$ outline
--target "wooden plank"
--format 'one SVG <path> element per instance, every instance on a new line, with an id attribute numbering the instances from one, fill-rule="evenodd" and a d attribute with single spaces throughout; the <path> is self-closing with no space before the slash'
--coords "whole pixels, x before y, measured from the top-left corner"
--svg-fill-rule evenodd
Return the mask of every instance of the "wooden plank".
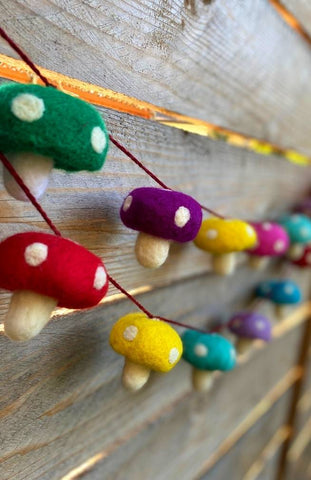
<path id="1" fill-rule="evenodd" d="M 181 364 L 168 376 L 155 375 L 147 388 L 136 395 L 130 395 L 122 390 L 120 382 L 121 359 L 108 348 L 107 339 L 111 323 L 109 319 L 126 311 L 129 307 L 122 302 L 117 311 L 115 305 L 108 305 L 89 314 L 78 314 L 53 322 L 37 340 L 25 345 L 13 345 L 3 338 L 1 342 L 1 357 L 7 360 L 2 363 L 0 374 L 1 421 L 0 426 L 1 446 L 1 463 L 0 476 L 5 480 L 13 476 L 15 480 L 28 479 L 58 479 L 83 462 L 102 451 L 108 456 L 102 467 L 106 471 L 118 472 L 135 471 L 138 464 L 143 471 L 148 463 L 153 461 L 163 466 L 149 465 L 151 471 L 164 468 L 171 455 L 178 456 L 178 462 L 171 462 L 172 476 L 176 468 L 183 471 L 183 478 L 188 478 L 193 469 L 198 470 L 205 459 L 274 385 L 291 367 L 300 334 L 299 327 L 279 338 L 266 349 L 258 351 L 235 371 L 218 379 L 212 392 L 208 397 L 192 393 L 190 389 L 189 370 L 186 365 Z M 186 296 L 187 285 L 173 287 L 170 293 L 173 302 Z M 169 293 L 167 288 L 160 293 L 146 294 L 152 296 L 155 302 L 162 302 Z M 122 464 L 135 448 L 133 463 Z M 203 312 L 190 312 L 187 318 L 203 317 Z M 241 398 L 241 392 L 249 381 L 252 385 Z M 143 454 L 143 446 L 150 443 L 154 446 Z M 194 289 L 199 288 L 199 282 L 193 282 Z M 233 402 L 228 404 L 228 391 Z M 256 370 L 256 383 L 252 382 Z"/>
<path id="2" fill-rule="evenodd" d="M 29 53 L 39 65 L 148 101 L 155 104 L 270 140 L 288 147 L 298 147 L 310 153 L 311 143 L 308 129 L 311 100 L 309 79 L 311 72 L 309 51 L 301 41 L 282 21 L 269 3 L 260 0 L 232 1 L 229 6 L 225 0 L 206 2 L 175 0 L 160 3 L 156 0 L 100 2 L 96 0 L 81 3 L 70 0 L 45 0 L 39 3 L 34 0 L 12 0 L 8 9 L 4 1 L 0 5 L 0 14 L 3 26 Z M 11 53 L 6 45 L 1 44 L 1 53 Z"/>

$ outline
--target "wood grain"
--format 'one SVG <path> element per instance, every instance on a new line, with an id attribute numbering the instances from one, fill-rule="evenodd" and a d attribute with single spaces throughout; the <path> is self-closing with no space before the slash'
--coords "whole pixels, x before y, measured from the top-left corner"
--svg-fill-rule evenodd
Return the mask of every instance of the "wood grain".
<path id="1" fill-rule="evenodd" d="M 307 32 L 311 35 L 311 11 L 310 2 L 307 0 L 282 0 L 283 5 L 287 7 L 287 8 L 297 19 L 302 25 Z"/>
<path id="2" fill-rule="evenodd" d="M 269 3 L 261 0 L 231 0 L 230 5 L 224 0 L 216 0 L 212 2 L 173 0 L 167 2 L 152 0 L 105 1 L 93 0 L 78 2 L 71 0 L 44 0 L 39 3 L 35 0 L 11 0 L 9 10 L 6 1 L 0 1 L 0 16 L 4 27 L 28 52 L 39 65 L 97 84 L 158 105 L 275 142 L 288 147 L 298 147 L 309 153 L 311 148 L 308 126 L 311 101 L 311 89 L 309 80 L 311 72 L 310 52 L 297 36 L 283 23 Z M 7 47 L 1 44 L 1 53 L 11 53 Z"/>

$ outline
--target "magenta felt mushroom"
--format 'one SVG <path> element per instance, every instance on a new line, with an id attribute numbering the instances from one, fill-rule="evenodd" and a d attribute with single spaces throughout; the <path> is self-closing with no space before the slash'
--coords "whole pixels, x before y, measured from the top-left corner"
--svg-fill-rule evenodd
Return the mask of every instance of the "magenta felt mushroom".
<path id="1" fill-rule="evenodd" d="M 148 268 L 156 268 L 162 265 L 167 258 L 171 241 L 182 243 L 192 241 L 196 236 L 202 223 L 202 212 L 200 204 L 191 197 L 180 192 L 150 187 L 135 189 L 128 195 L 124 201 L 120 211 L 120 216 L 123 223 L 130 228 L 139 231 L 135 248 L 136 256 L 140 264 Z"/>
<path id="2" fill-rule="evenodd" d="M 268 318 L 256 312 L 250 311 L 243 311 L 236 314 L 231 318 L 228 324 L 228 329 L 238 337 L 238 340 L 236 346 L 237 351 L 242 354 L 249 349 L 254 340 L 258 340 L 259 339 L 265 342 L 269 342 L 271 338 L 271 324 Z"/>
<path id="3" fill-rule="evenodd" d="M 257 223 L 250 223 L 256 232 L 257 236 L 257 243 L 252 249 L 248 250 L 249 256 L 249 263 L 251 267 L 260 270 L 266 266 L 270 257 L 283 255 L 289 247 L 290 242 L 289 237 L 285 229 L 280 224 L 269 222 L 262 222 Z"/>

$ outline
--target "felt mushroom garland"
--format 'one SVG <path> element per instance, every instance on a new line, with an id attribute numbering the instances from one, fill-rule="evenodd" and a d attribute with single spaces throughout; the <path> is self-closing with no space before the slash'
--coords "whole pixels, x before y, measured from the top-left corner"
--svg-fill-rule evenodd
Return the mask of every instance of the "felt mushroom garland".
<path id="1" fill-rule="evenodd" d="M 284 215 L 280 220 L 280 224 L 284 227 L 287 232 L 290 239 L 291 244 L 287 254 L 290 259 L 294 259 L 300 257 L 303 250 L 305 244 L 311 242 L 311 220 L 306 215 L 300 214 Z"/>
<path id="2" fill-rule="evenodd" d="M 181 357 L 183 349 L 181 339 L 175 330 L 166 323 L 156 318 L 148 318 L 146 314 L 138 312 L 128 314 L 117 321 L 112 328 L 110 335 L 110 345 L 116 352 L 125 357 L 122 379 L 123 385 L 128 389 L 132 391 L 136 391 L 142 388 L 148 380 L 151 370 L 165 373 L 169 371 L 177 364 Z"/>
<path id="3" fill-rule="evenodd" d="M 223 275 L 230 275 L 235 270 L 236 256 L 236 252 L 248 249 L 254 246 L 257 240 L 256 232 L 251 225 L 241 220 L 235 219 L 222 219 L 213 217 L 203 220 L 198 234 L 194 241 L 196 246 L 212 254 L 213 262 L 213 268 L 214 272 Z"/>
<path id="4" fill-rule="evenodd" d="M 92 171 L 98 170 L 103 166 L 108 148 L 108 136 L 104 122 L 95 108 L 91 105 L 77 98 L 51 87 L 44 87 L 39 85 L 11 84 L 0 85 L 0 149 L 7 157 L 35 197 L 39 198 L 45 191 L 51 169 L 55 168 L 73 172 L 85 170 Z M 18 200 L 29 201 L 10 173 L 4 170 L 4 183 L 7 191 Z"/>
<path id="5" fill-rule="evenodd" d="M 192 383 L 195 390 L 200 391 L 206 391 L 210 389 L 213 383 L 213 371 L 228 371 L 234 368 L 236 361 L 236 354 L 234 346 L 225 338 L 215 333 L 201 333 L 191 330 L 187 330 L 182 334 L 183 350 L 183 359 L 192 365 Z"/>
<path id="6" fill-rule="evenodd" d="M 135 251 L 137 259 L 142 266 L 149 268 L 157 268 L 164 263 L 168 255 L 171 241 L 182 243 L 192 241 L 198 233 L 202 219 L 202 212 L 200 204 L 188 195 L 175 191 L 151 187 L 144 187 L 133 190 L 125 199 L 121 208 L 120 213 L 121 220 L 126 226 L 139 232 L 136 243 Z"/>
<path id="7" fill-rule="evenodd" d="M 264 298 L 270 300 L 275 306 L 275 311 L 276 317 L 280 319 L 283 317 L 286 306 L 297 304 L 301 302 L 302 296 L 301 290 L 297 284 L 293 281 L 288 279 L 282 280 L 276 280 L 261 282 L 256 288 L 255 294 L 259 297 Z"/>
<path id="8" fill-rule="evenodd" d="M 248 250 L 249 258 L 249 263 L 252 268 L 259 270 L 265 268 L 268 262 L 270 257 L 279 256 L 283 255 L 289 247 L 289 243 L 290 243 L 288 235 L 285 229 L 280 224 L 269 222 L 260 222 L 254 223 L 250 223 L 256 232 L 257 237 L 257 241 L 254 247 Z"/>
<path id="9" fill-rule="evenodd" d="M 301 253 L 299 257 L 298 254 L 296 258 L 291 260 L 291 263 L 296 266 L 302 268 L 306 268 L 311 267 L 311 244 L 307 245 L 305 245 L 304 248 Z"/>
<path id="10" fill-rule="evenodd" d="M 75 309 L 81 309 L 96 306 L 108 291 L 108 281 L 105 267 L 102 260 L 80 245 L 68 239 L 44 233 L 34 232 L 15 234 L 0 243 L 0 287 L 13 292 L 10 303 L 9 309 L 4 321 L 4 327 L 6 335 L 13 340 L 22 341 L 29 340 L 39 333 L 49 320 L 53 309 L 57 306 Z"/>
<path id="11" fill-rule="evenodd" d="M 236 348 L 239 353 L 245 353 L 251 346 L 255 340 L 261 340 L 268 343 L 271 340 L 272 328 L 271 324 L 268 318 L 261 314 L 253 311 L 242 311 L 244 312 L 239 312 L 232 316 L 228 323 L 228 329 L 239 338 L 236 343 Z"/>

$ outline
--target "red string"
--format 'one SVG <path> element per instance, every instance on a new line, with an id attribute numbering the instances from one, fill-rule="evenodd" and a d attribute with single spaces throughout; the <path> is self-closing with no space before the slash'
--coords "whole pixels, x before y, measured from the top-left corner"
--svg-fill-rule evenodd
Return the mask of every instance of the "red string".
<path id="1" fill-rule="evenodd" d="M 173 190 L 168 186 L 142 163 L 138 158 L 133 155 L 128 149 L 121 144 L 110 134 L 109 137 L 112 143 L 121 151 L 126 155 L 140 168 L 157 183 L 163 188 L 169 190 Z M 225 217 L 213 210 L 201 204 L 200 203 L 200 207 L 204 210 L 211 214 L 220 218 L 224 219 Z"/>
<path id="2" fill-rule="evenodd" d="M 40 71 L 23 50 L 15 43 L 13 39 L 11 39 L 5 31 L 0 27 L 0 35 L 18 54 L 33 71 L 43 82 L 46 86 L 53 86 L 48 80 Z"/>

